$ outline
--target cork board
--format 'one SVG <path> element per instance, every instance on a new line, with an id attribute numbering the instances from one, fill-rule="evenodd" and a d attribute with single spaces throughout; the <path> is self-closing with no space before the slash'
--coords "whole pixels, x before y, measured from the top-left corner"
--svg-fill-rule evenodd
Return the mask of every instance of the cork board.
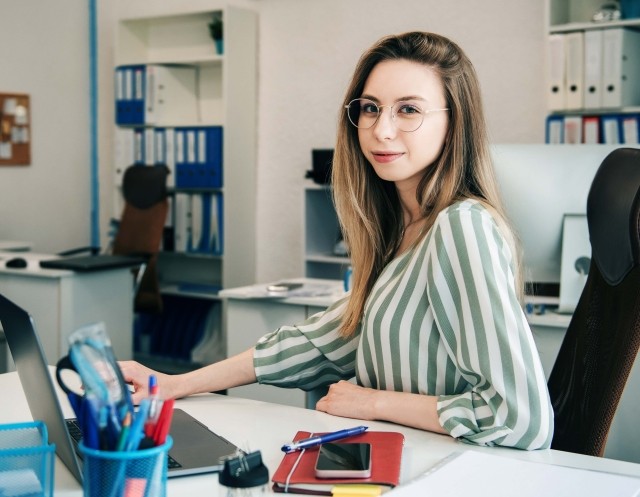
<path id="1" fill-rule="evenodd" d="M 0 166 L 11 165 L 25 166 L 31 163 L 30 145 L 31 141 L 31 126 L 29 96 L 25 94 L 0 93 Z"/>

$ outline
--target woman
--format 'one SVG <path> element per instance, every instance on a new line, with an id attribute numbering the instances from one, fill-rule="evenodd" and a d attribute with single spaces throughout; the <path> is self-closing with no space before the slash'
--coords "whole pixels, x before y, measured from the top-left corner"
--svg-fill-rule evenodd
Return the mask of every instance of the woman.
<path id="1" fill-rule="evenodd" d="M 539 358 L 520 303 L 521 285 L 516 247 L 503 213 L 491 164 L 478 82 L 473 66 L 459 47 L 446 38 L 431 33 L 413 32 L 381 39 L 361 57 L 345 97 L 339 123 L 332 178 L 335 203 L 353 265 L 352 291 L 343 299 L 298 326 L 285 326 L 263 337 L 254 348 L 229 359 L 181 376 L 159 375 L 163 393 L 174 398 L 256 382 L 307 389 L 330 384 L 329 393 L 318 401 L 316 409 L 340 416 L 387 421 L 441 433 L 482 445 L 501 445 L 529 449 L 549 447 L 553 430 L 553 415 Z M 121 364 L 126 379 L 135 386 L 134 400 L 144 396 L 149 370 L 136 363 L 126 362 Z M 344 381 L 356 374 L 357 385 Z"/>

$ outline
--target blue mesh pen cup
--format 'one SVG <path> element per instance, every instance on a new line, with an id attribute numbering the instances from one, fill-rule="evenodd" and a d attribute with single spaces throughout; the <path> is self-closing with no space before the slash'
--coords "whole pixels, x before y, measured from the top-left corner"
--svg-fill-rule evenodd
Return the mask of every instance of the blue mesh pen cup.
<path id="1" fill-rule="evenodd" d="M 166 493 L 167 467 L 167 455 L 173 441 L 169 435 L 163 445 L 146 449 L 131 451 L 104 451 L 87 448 L 81 442 L 79 447 L 83 457 L 83 489 L 85 497 L 123 497 L 127 496 L 154 497 L 165 497 Z"/>

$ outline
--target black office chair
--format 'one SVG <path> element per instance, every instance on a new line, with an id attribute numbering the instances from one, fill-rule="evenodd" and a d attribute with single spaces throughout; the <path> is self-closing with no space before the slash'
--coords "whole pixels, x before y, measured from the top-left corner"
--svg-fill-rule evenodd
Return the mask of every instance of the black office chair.
<path id="1" fill-rule="evenodd" d="M 620 148 L 605 157 L 593 180 L 587 200 L 587 217 L 592 253 L 588 277 L 550 376 L 548 384 L 555 415 L 555 430 L 551 448 L 572 452 L 598 456 L 603 455 L 610 427 L 640 344 L 640 149 Z"/>

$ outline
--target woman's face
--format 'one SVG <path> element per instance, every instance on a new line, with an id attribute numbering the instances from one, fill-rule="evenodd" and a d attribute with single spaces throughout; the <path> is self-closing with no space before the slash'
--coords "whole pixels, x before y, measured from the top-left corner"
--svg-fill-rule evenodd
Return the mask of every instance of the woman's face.
<path id="1" fill-rule="evenodd" d="M 385 180 L 394 182 L 399 189 L 416 188 L 426 168 L 430 166 L 440 154 L 444 143 L 449 121 L 448 111 L 427 112 L 430 110 L 443 109 L 447 106 L 440 76 L 428 66 L 407 60 L 387 60 L 376 65 L 366 81 L 361 97 L 371 100 L 381 107 L 381 113 L 376 123 L 368 129 L 358 128 L 359 142 L 363 153 L 379 177 Z M 397 104 L 393 109 L 394 113 L 398 113 L 394 121 L 391 116 L 391 106 L 402 101 L 418 107 L 424 111 L 423 121 L 419 128 L 414 131 L 402 131 L 399 127 L 411 127 L 406 125 L 409 113 L 415 114 L 415 107 L 405 105 L 401 109 Z"/>

